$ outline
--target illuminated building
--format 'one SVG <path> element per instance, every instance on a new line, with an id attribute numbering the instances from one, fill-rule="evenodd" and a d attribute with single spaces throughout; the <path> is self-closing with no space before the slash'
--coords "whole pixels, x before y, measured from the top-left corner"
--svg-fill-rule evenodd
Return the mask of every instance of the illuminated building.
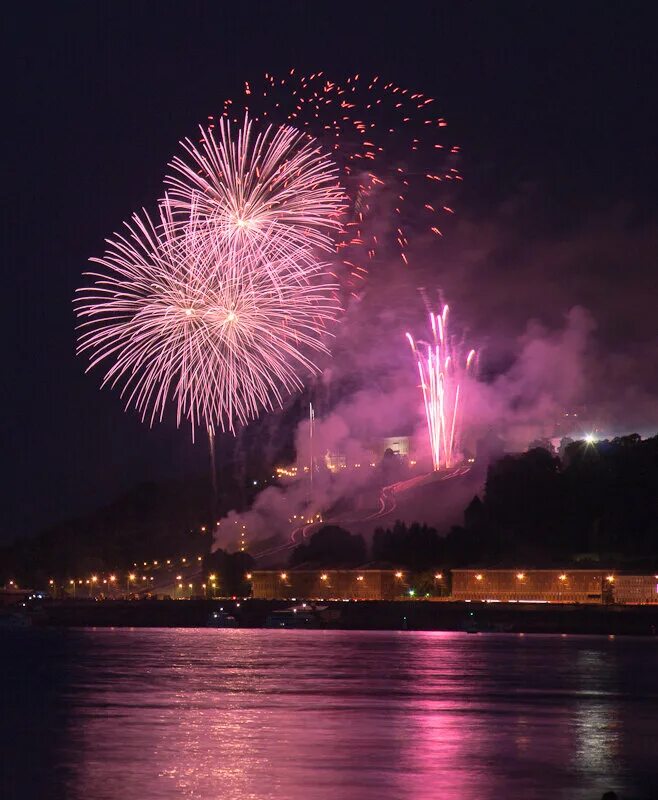
<path id="1" fill-rule="evenodd" d="M 625 575 L 603 570 L 564 569 L 552 570 L 543 569 L 535 570 L 501 569 L 492 570 L 458 569 L 452 571 L 452 600 L 503 602 L 529 602 L 590 604 L 611 603 L 641 603 L 658 602 L 658 576 Z"/>
<path id="2" fill-rule="evenodd" d="M 635 604 L 658 603 L 658 575 L 632 575 L 616 574 L 612 591 L 615 603 L 626 604 Z"/>
<path id="3" fill-rule="evenodd" d="M 253 597 L 261 599 L 317 599 L 327 600 L 334 599 L 389 600 L 400 599 L 406 591 L 403 573 L 392 569 L 372 569 L 367 567 L 360 569 L 313 569 L 295 568 L 284 572 L 277 570 L 254 570 L 251 577 Z"/>

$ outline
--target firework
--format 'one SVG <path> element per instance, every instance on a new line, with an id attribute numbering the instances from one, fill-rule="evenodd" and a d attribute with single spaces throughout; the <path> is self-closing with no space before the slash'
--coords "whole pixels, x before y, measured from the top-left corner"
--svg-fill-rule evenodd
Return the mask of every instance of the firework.
<path id="1" fill-rule="evenodd" d="M 198 233 L 204 227 L 193 208 L 186 226 L 181 226 L 163 204 L 157 224 L 145 213 L 126 224 L 127 234 L 110 239 L 104 257 L 93 260 L 102 270 L 90 273 L 94 284 L 79 290 L 76 302 L 79 327 L 78 353 L 90 355 L 89 369 L 99 366 L 104 369 L 103 386 L 119 387 L 126 406 L 135 408 L 151 425 L 162 418 L 169 403 L 175 405 L 177 424 L 185 420 L 193 427 L 234 431 L 235 425 L 247 422 L 262 410 L 281 405 L 284 395 L 302 386 L 299 372 L 316 372 L 312 354 L 325 352 L 326 325 L 334 320 L 338 311 L 334 285 L 329 283 L 323 266 L 301 248 L 292 256 L 277 241 L 278 233 L 270 232 L 273 246 L 266 251 L 230 247 L 220 238 L 213 241 Z"/>
<path id="2" fill-rule="evenodd" d="M 245 83 L 242 98 L 227 99 L 217 117 L 209 117 L 209 129 L 227 119 L 237 123 L 240 115 L 248 111 L 257 120 L 288 123 L 307 133 L 328 149 L 339 166 L 349 199 L 349 211 L 343 234 L 338 243 L 342 266 L 341 277 L 352 288 L 358 288 L 369 270 L 368 264 L 380 253 L 387 254 L 389 245 L 397 248 L 401 262 L 408 265 L 409 238 L 419 231 L 442 237 L 443 218 L 453 213 L 450 199 L 454 185 L 462 179 L 457 166 L 459 148 L 446 139 L 447 121 L 435 112 L 435 99 L 375 76 L 368 80 L 357 73 L 340 82 L 332 80 L 323 72 L 297 76 L 294 69 L 279 79 L 266 72 L 264 82 Z"/>
<path id="3" fill-rule="evenodd" d="M 460 353 L 449 336 L 448 325 L 449 308 L 445 304 L 440 315 L 430 312 L 431 341 L 427 342 L 416 342 L 410 332 L 406 335 L 417 363 L 423 399 L 433 465 L 433 469 L 449 468 L 454 465 L 459 437 L 459 429 L 464 401 L 464 378 L 475 367 L 476 350 L 470 350 L 463 362 Z"/>
<path id="4" fill-rule="evenodd" d="M 199 230 L 233 248 L 246 248 L 255 253 L 278 246 L 287 256 L 308 251 L 310 246 L 334 252 L 335 238 L 341 227 L 340 217 L 344 207 L 344 194 L 338 182 L 337 167 L 307 135 L 288 125 L 276 126 L 269 124 L 260 132 L 255 131 L 246 113 L 242 124 L 233 129 L 231 121 L 221 118 L 217 135 L 212 127 L 201 129 L 201 140 L 198 147 L 189 138 L 181 143 L 187 158 L 176 156 L 170 164 L 172 172 L 165 181 L 169 188 L 166 202 L 178 213 L 182 213 L 185 224 L 193 207 L 202 226 Z"/>

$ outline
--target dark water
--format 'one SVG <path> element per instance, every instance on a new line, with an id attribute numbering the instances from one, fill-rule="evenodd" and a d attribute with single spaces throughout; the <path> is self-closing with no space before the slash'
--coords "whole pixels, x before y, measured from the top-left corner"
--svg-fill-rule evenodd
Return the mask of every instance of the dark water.
<path id="1" fill-rule="evenodd" d="M 396 798 L 463 800 L 565 798 L 599 800 L 604 790 L 615 789 L 622 797 L 658 798 L 658 641 L 654 639 L 419 633 L 229 630 L 43 630 L 6 632 L 0 636 L 2 713 L 0 719 L 3 800 L 88 800 L 198 798 L 205 800 L 381 800 Z"/>

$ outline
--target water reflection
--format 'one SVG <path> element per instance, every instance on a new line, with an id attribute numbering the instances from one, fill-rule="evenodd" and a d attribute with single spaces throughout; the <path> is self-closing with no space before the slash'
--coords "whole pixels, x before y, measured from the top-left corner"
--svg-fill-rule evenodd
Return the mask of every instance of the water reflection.
<path id="1" fill-rule="evenodd" d="M 442 797 L 475 800 L 500 798 L 597 800 L 607 788 L 646 798 L 657 795 L 652 758 L 658 745 L 653 722 L 658 704 L 653 678 L 658 661 L 653 640 L 457 634 L 215 630 L 30 632 L 12 637 L 12 669 L 4 675 L 8 713 L 0 724 L 15 779 L 3 797 L 113 800 L 122 796 L 153 800 L 185 797 L 230 800 L 377 800 Z M 35 753 L 27 737 L 9 737 L 29 696 L 33 705 L 25 707 L 33 726 L 43 726 Z M 43 688 L 44 669 L 56 679 Z"/>

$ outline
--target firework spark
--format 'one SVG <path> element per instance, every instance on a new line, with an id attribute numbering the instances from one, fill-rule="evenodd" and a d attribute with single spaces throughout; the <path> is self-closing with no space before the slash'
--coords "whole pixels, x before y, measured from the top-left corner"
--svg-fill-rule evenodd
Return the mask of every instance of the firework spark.
<path id="1" fill-rule="evenodd" d="M 175 157 L 170 164 L 173 171 L 164 181 L 170 188 L 166 202 L 186 220 L 193 207 L 208 234 L 235 248 L 245 248 L 257 252 L 275 245 L 289 255 L 308 251 L 310 246 L 334 252 L 335 238 L 340 229 L 345 196 L 339 184 L 337 167 L 308 135 L 288 125 L 278 127 L 270 124 L 260 132 L 255 131 L 246 113 L 242 124 L 232 129 L 231 121 L 221 118 L 217 136 L 212 127 L 202 129 L 200 147 L 188 139 L 180 142 L 188 158 Z"/>
<path id="2" fill-rule="evenodd" d="M 459 431 L 464 401 L 463 393 L 465 376 L 475 367 L 476 351 L 471 349 L 462 364 L 461 355 L 449 336 L 448 325 L 449 308 L 445 304 L 440 315 L 430 312 L 431 341 L 417 343 L 408 331 L 406 335 L 417 363 L 426 417 L 433 469 L 449 468 L 454 465 L 459 438 Z"/>
<path id="3" fill-rule="evenodd" d="M 324 145 L 339 165 L 349 200 L 348 218 L 338 245 L 343 268 L 341 278 L 353 289 L 358 289 L 369 270 L 368 263 L 376 258 L 385 242 L 397 248 L 401 262 L 408 266 L 410 237 L 421 230 L 441 238 L 444 217 L 454 213 L 450 199 L 454 185 L 463 179 L 456 165 L 460 148 L 446 140 L 447 121 L 435 112 L 435 99 L 375 76 L 368 80 L 357 73 L 343 81 L 333 81 L 323 72 L 299 76 L 293 68 L 286 76 L 277 78 L 267 72 L 263 83 L 245 83 L 243 99 L 225 100 L 220 115 L 209 117 L 209 130 L 226 120 L 237 122 L 241 113 L 250 112 L 256 120 L 276 120 L 293 125 Z"/>
<path id="4" fill-rule="evenodd" d="M 175 404 L 177 424 L 186 419 L 194 432 L 195 425 L 231 431 L 258 415 L 259 411 L 281 405 L 284 395 L 301 387 L 300 372 L 316 372 L 311 355 L 325 351 L 326 326 L 334 320 L 339 310 L 334 285 L 329 283 L 324 267 L 302 249 L 292 256 L 277 241 L 278 233 L 270 232 L 273 246 L 266 251 L 231 248 L 220 238 L 212 242 L 198 231 L 204 227 L 193 208 L 186 226 L 181 227 L 166 204 L 162 206 L 157 224 L 146 214 L 133 216 L 125 234 L 110 240 L 104 257 L 92 260 L 103 270 L 90 273 L 95 282 L 77 292 L 76 307 L 79 323 L 78 353 L 90 355 L 89 369 L 100 365 L 105 371 L 102 386 L 120 387 L 127 408 L 134 407 L 149 424 L 162 419 L 169 402 Z"/>

